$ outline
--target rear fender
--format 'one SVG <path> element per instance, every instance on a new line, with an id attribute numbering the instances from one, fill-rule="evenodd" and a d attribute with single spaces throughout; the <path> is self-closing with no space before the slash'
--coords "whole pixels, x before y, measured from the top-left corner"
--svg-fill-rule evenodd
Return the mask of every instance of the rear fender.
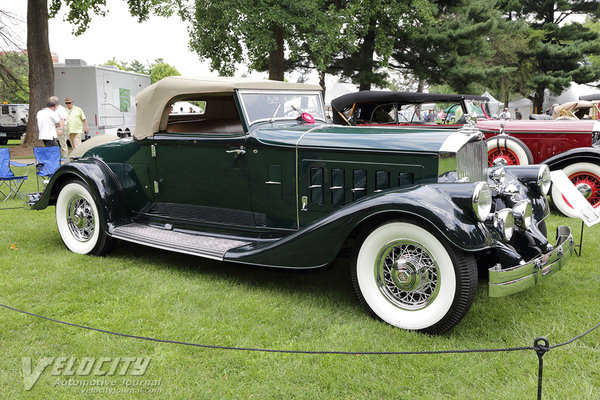
<path id="1" fill-rule="evenodd" d="M 56 200 L 62 187 L 69 181 L 74 179 L 83 181 L 89 186 L 92 196 L 97 204 L 101 219 L 107 232 L 111 232 L 113 227 L 130 221 L 130 208 L 123 194 L 121 186 L 111 170 L 105 163 L 97 159 L 83 159 L 70 162 L 61 166 L 54 174 L 37 202 L 30 207 L 35 210 L 41 210 L 56 204 Z"/>

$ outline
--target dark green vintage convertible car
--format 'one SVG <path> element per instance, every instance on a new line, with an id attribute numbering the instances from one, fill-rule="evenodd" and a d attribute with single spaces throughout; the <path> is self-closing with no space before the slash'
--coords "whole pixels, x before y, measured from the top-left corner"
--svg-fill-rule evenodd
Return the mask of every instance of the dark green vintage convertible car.
<path id="1" fill-rule="evenodd" d="M 547 192 L 551 182 L 548 167 L 537 165 L 488 169 L 485 144 L 480 133 L 471 124 L 456 132 L 432 132 L 327 125 L 320 87 L 282 82 L 171 77 L 148 87 L 137 96 L 137 123 L 134 139 L 94 138 L 72 155 L 78 157 L 57 170 L 43 193 L 32 200 L 33 210 L 55 205 L 58 229 L 66 246 L 76 253 L 104 255 L 116 239 L 219 260 L 278 268 L 318 268 L 330 264 L 342 250 L 351 249 L 354 257 L 349 269 L 360 302 L 371 314 L 397 327 L 434 333 L 446 332 L 463 318 L 475 297 L 479 274 L 489 280 L 489 296 L 499 297 L 529 288 L 561 268 L 572 251 L 573 241 L 569 228 L 559 227 L 555 246 L 546 240 Z M 170 114 L 171 106 L 181 101 L 197 105 L 203 112 Z"/>

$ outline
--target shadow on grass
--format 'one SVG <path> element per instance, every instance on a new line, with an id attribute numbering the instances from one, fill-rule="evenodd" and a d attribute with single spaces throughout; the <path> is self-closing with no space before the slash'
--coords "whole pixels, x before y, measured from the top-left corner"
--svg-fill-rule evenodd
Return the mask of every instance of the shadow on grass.
<path id="1" fill-rule="evenodd" d="M 241 284 L 293 294 L 312 295 L 330 298 L 335 298 L 336 302 L 352 305 L 358 305 L 351 280 L 350 271 L 352 260 L 341 256 L 337 257 L 332 264 L 321 268 L 311 269 L 295 269 L 273 268 L 228 262 L 224 262 L 158 249 L 117 240 L 114 250 L 106 257 L 122 257 L 136 260 L 145 265 L 151 265 L 161 268 L 173 270 L 193 277 L 208 276 L 234 284 Z"/>

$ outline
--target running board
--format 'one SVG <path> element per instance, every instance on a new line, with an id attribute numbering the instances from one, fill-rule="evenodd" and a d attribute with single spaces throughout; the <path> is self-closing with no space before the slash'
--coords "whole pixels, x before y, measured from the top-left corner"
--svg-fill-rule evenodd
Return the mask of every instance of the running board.
<path id="1" fill-rule="evenodd" d="M 110 235 L 114 238 L 161 249 L 213 259 L 222 261 L 226 252 L 232 249 L 250 244 L 250 242 L 193 234 L 179 232 L 136 223 L 133 223 L 116 227 Z"/>

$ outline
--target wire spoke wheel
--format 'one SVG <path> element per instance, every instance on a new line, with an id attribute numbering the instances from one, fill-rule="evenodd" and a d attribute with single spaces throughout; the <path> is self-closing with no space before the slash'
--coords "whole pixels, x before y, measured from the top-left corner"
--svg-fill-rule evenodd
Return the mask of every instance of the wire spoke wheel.
<path id="1" fill-rule="evenodd" d="M 76 194 L 69 202 L 67 209 L 67 223 L 71 232 L 76 239 L 82 242 L 88 241 L 92 238 L 95 228 L 95 220 L 94 211 L 86 199 Z"/>
<path id="2" fill-rule="evenodd" d="M 524 143 L 514 137 L 501 134 L 496 136 L 491 137 L 486 140 L 487 151 L 488 155 L 488 166 L 519 165 L 530 165 L 533 161 L 533 157 L 530 151 Z"/>
<path id="3" fill-rule="evenodd" d="M 515 153 L 506 148 L 495 148 L 488 152 L 488 166 L 514 165 L 519 165 L 519 159 Z"/>
<path id="4" fill-rule="evenodd" d="M 587 162 L 579 162 L 567 166 L 562 170 L 575 186 L 594 208 L 600 207 L 600 166 L 596 164 Z M 570 217 L 577 218 L 578 214 L 556 186 L 552 184 L 551 192 L 551 196 L 554 206 L 564 215 Z"/>
<path id="5" fill-rule="evenodd" d="M 356 294 L 364 308 L 372 315 L 396 327 L 430 333 L 441 333 L 450 329 L 460 321 L 469 309 L 475 296 L 477 285 L 477 267 L 473 256 L 453 247 L 443 238 L 431 231 L 415 223 L 402 221 L 391 221 L 364 233 L 359 239 L 361 244 L 355 255 L 355 265 L 352 269 L 352 278 Z"/>
<path id="6" fill-rule="evenodd" d="M 597 207 L 600 203 L 600 178 L 592 173 L 584 172 L 583 172 L 570 175 L 569 178 L 573 183 L 574 185 L 590 203 L 593 207 Z"/>
<path id="7" fill-rule="evenodd" d="M 80 180 L 74 180 L 67 183 L 61 188 L 56 201 L 56 221 L 61 238 L 66 246 L 75 253 L 84 254 L 105 255 L 112 247 L 113 240 L 106 233 L 102 221 L 102 216 L 99 212 L 97 203 L 91 193 L 88 185 Z"/>
<path id="8" fill-rule="evenodd" d="M 424 308 L 434 300 L 438 292 L 439 269 L 433 258 L 426 250 L 416 242 L 405 240 L 391 243 L 383 249 L 376 265 L 376 274 L 380 290 L 391 302 L 402 308 L 413 310 Z"/>

